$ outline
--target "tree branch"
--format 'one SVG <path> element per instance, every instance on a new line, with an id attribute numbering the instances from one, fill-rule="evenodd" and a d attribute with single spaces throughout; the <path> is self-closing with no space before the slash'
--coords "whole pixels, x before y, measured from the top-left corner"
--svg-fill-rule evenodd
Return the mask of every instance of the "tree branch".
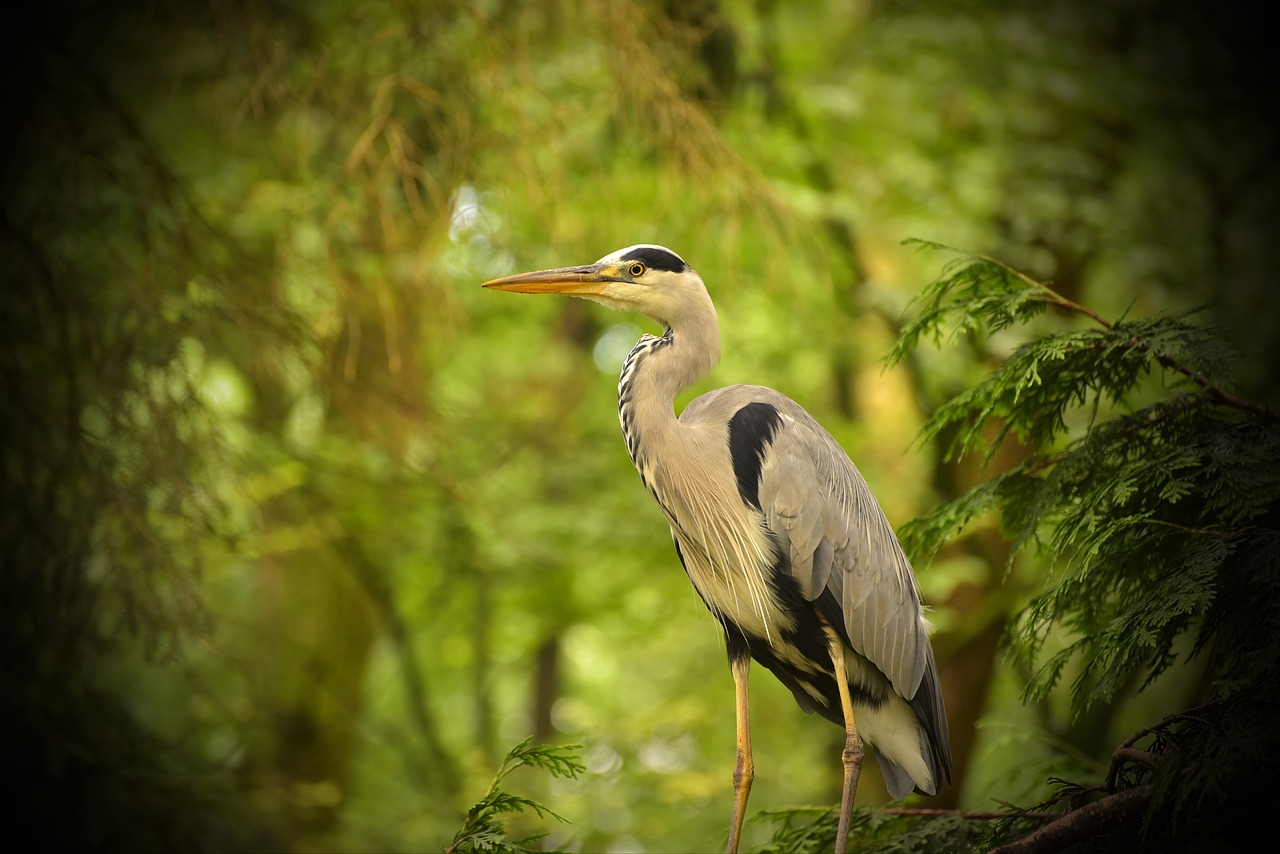
<path id="1" fill-rule="evenodd" d="M 1109 796 L 1066 814 L 1055 821 L 1016 841 L 992 850 L 989 854 L 1037 854 L 1058 851 L 1123 824 L 1139 816 L 1151 797 L 1151 784 L 1145 784 Z"/>
<path id="2" fill-rule="evenodd" d="M 978 253 L 964 253 L 977 260 L 997 267 L 1022 282 L 1043 292 L 1049 303 L 1065 310 L 1084 315 L 1107 330 L 1112 330 L 1115 325 L 1093 310 L 1060 294 L 1044 283 L 992 257 Z M 1185 375 L 1211 395 L 1217 403 L 1257 414 L 1275 414 L 1269 407 L 1235 395 L 1210 382 L 1172 356 L 1160 353 L 1156 358 L 1162 366 Z M 1135 346 L 1139 343 L 1133 338 L 1130 345 Z"/>

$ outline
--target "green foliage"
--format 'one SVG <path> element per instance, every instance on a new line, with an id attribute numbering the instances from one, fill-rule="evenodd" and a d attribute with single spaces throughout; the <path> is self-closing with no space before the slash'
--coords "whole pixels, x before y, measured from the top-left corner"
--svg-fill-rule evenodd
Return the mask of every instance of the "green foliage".
<path id="1" fill-rule="evenodd" d="M 1025 820 L 1015 818 L 1005 823 L 994 833 L 989 816 L 967 816 L 961 813 L 920 811 L 858 807 L 851 813 L 848 852 L 914 852 L 928 854 L 988 849 L 1025 832 Z M 830 807 L 799 807 L 790 809 L 762 811 L 757 819 L 774 825 L 773 836 L 758 850 L 763 854 L 780 854 L 808 852 L 823 854 L 832 850 L 838 830 L 838 809 Z"/>
<path id="2" fill-rule="evenodd" d="M 541 817 L 549 816 L 561 822 L 568 820 L 536 801 L 510 792 L 502 787 L 503 782 L 512 772 L 521 767 L 539 768 L 558 778 L 576 778 L 586 769 L 578 757 L 581 745 L 535 745 L 531 737 L 523 740 L 507 753 L 485 796 L 469 809 L 465 820 L 446 850 L 446 854 L 473 852 L 529 852 L 531 845 L 544 837 L 544 832 L 512 840 L 508 837 L 502 820 L 503 816 L 528 810 L 535 812 Z"/>
<path id="3" fill-rule="evenodd" d="M 918 347 L 923 337 L 930 336 L 938 343 L 953 342 L 962 333 L 975 329 L 980 322 L 991 334 L 1036 316 L 1044 310 L 1050 299 L 1050 292 L 1002 263 L 984 256 L 967 254 L 947 262 L 942 271 L 912 302 L 917 316 L 904 326 L 889 356 L 890 363 L 901 361 L 908 352 Z M 909 238 L 903 243 L 920 248 L 956 252 L 943 244 Z"/>
<path id="4" fill-rule="evenodd" d="M 1208 657 L 1205 699 L 1215 701 L 1202 714 L 1171 722 L 1152 751 L 1165 759 L 1156 772 L 1161 809 L 1208 808 L 1256 777 L 1259 748 L 1274 749 L 1275 700 L 1280 661 L 1275 642 L 1280 608 L 1280 528 L 1280 421 L 1272 410 L 1228 392 L 1230 353 L 1218 331 L 1194 324 L 1188 314 L 1141 317 L 1113 323 L 988 257 L 963 256 L 923 293 L 919 318 L 907 327 L 891 358 L 899 359 L 926 334 L 945 341 L 944 328 L 992 334 L 1030 316 L 1029 305 L 1050 306 L 1087 319 L 1093 326 L 1047 333 L 1020 345 L 989 376 L 936 409 L 922 430 L 925 437 L 954 436 L 948 454 L 990 457 L 1012 431 L 1032 448 L 1020 463 L 907 525 L 905 540 L 917 554 L 930 554 L 973 521 L 996 511 L 1013 547 L 1008 563 L 1030 546 L 1056 567 L 1056 578 L 1019 616 L 1008 633 L 1016 659 L 1031 674 L 1024 699 L 1042 703 L 1068 674 L 1075 713 L 1120 699 L 1132 684 L 1147 687 L 1176 663 L 1190 639 L 1188 655 Z M 1151 838 L 1164 839 L 1165 825 L 1154 823 Z M 1156 391 L 1147 380 L 1152 373 L 1163 383 Z"/>
<path id="5" fill-rule="evenodd" d="M 930 553 L 974 519 L 999 509 L 1002 528 L 1015 544 L 1009 561 L 1031 543 L 1062 560 L 1065 573 L 1057 585 L 1034 601 L 1021 620 L 1019 649 L 1027 664 L 1040 666 L 1028 695 L 1042 698 L 1057 682 L 1071 659 L 1083 661 L 1073 687 L 1080 706 L 1111 699 L 1135 669 L 1145 669 L 1148 683 L 1174 661 L 1173 644 L 1195 618 L 1209 613 L 1225 566 L 1241 542 L 1267 534 L 1255 524 L 1275 508 L 1279 487 L 1280 438 L 1274 414 L 1255 406 L 1224 406 L 1222 385 L 1229 352 L 1221 337 L 1180 315 L 1150 317 L 1045 335 L 1019 346 L 993 373 L 935 410 L 921 432 L 926 439 L 952 434 L 948 455 L 982 454 L 989 461 L 1011 430 L 1036 449 L 1017 466 L 911 523 L 904 535 L 916 553 Z M 898 359 L 926 333 L 941 339 L 944 326 L 992 333 L 1009 328 L 1033 304 L 1087 313 L 1084 309 L 990 259 L 968 255 L 953 264 L 923 293 L 921 316 L 906 328 L 890 358 Z M 1173 374 L 1164 397 L 1129 412 L 1113 412 L 1144 392 L 1142 382 L 1153 369 Z M 1044 662 L 1037 662 L 1050 626 L 1070 629 L 1071 641 Z M 1088 430 L 1074 436 L 1068 420 L 1082 409 L 1088 411 Z"/>

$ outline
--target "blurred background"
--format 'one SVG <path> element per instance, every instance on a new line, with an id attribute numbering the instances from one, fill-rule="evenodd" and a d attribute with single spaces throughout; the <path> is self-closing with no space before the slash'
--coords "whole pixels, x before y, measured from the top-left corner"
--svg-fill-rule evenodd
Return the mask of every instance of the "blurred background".
<path id="1" fill-rule="evenodd" d="M 507 782 L 570 820 L 516 818 L 522 832 L 550 831 L 545 844 L 589 852 L 720 849 L 728 827 L 734 745 L 733 692 L 718 627 L 692 592 L 620 439 L 614 396 L 620 361 L 649 323 L 575 300 L 522 299 L 481 290 L 489 277 L 585 262 L 637 241 L 668 245 L 700 271 L 718 305 L 725 339 L 722 366 L 681 400 L 735 381 L 773 385 L 802 403 L 845 445 L 897 526 L 1018 458 L 1010 444 L 984 473 L 911 440 L 928 411 L 984 373 L 1017 339 L 923 350 L 890 371 L 883 365 L 911 299 L 949 258 L 902 244 L 917 237 L 996 256 L 1111 318 L 1208 304 L 1241 348 L 1244 390 L 1267 397 L 1280 367 L 1273 268 L 1277 157 L 1268 44 L 1244 12 L 1165 3 L 692 0 L 144 3 L 47 2 L 6 24 L 0 261 L 3 267 L 3 742 L 15 827 L 58 847 L 146 850 L 437 850 L 445 846 L 511 746 L 525 738 L 582 744 L 586 773 L 574 781 L 521 772 Z M 1044 797 L 1049 776 L 1100 776 L 1116 743 L 1199 692 L 1195 667 L 1179 666 L 1146 691 L 1075 717 L 1064 702 L 1022 705 L 1026 677 L 1001 655 L 1000 632 L 1047 575 L 1029 554 L 1004 578 L 1007 546 L 983 523 L 917 571 L 932 613 L 958 765 L 955 785 L 920 806 L 987 810 Z M 757 776 L 749 812 L 838 801 L 842 731 L 799 711 L 787 690 L 758 668 L 752 685 Z M 869 765 L 859 800 L 887 797 Z M 771 835 L 760 821 L 747 825 L 747 849 Z"/>

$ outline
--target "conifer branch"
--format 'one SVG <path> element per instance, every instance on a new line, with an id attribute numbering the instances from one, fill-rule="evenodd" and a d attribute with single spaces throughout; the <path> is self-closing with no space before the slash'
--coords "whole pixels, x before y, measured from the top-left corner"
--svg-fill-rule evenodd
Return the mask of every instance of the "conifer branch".
<path id="1" fill-rule="evenodd" d="M 1234 531 L 1209 528 L 1194 528 L 1159 519 L 1151 518 L 1144 520 L 1145 524 L 1162 526 L 1185 533 L 1201 536 L 1230 537 L 1239 535 L 1241 531 Z"/>
<path id="2" fill-rule="evenodd" d="M 1189 378 L 1207 392 L 1220 404 L 1259 414 L 1270 413 L 1269 407 L 1241 397 L 1223 389 L 1167 353 L 1156 354 L 1156 359 L 1162 366 L 1180 373 Z M 1047 286 L 1021 274 L 1016 271 L 1010 271 L 1020 278 L 1043 289 L 1050 296 L 1053 304 L 1063 309 L 1085 315 L 1109 331 L 1114 330 L 1114 324 L 1087 307 L 1060 295 Z M 1138 348 L 1142 344 L 1136 337 L 1129 340 L 1130 348 Z"/>
<path id="3" fill-rule="evenodd" d="M 1151 784 L 1146 784 L 1113 794 L 1066 814 L 1052 823 L 1008 844 L 993 849 L 988 854 L 1037 854 L 1060 851 L 1072 845 L 1104 833 L 1109 829 L 1125 824 L 1139 817 L 1151 798 Z"/>
<path id="4" fill-rule="evenodd" d="M 1226 391 L 1169 354 L 1161 353 L 1156 355 L 1156 359 L 1162 366 L 1185 375 L 1207 392 L 1220 404 L 1259 414 L 1270 413 L 1270 408 Z M 975 255 L 979 260 L 997 265 L 1020 280 L 1043 291 L 1057 307 L 1087 316 L 1108 331 L 1114 330 L 1114 324 L 1093 310 L 1056 292 L 1045 283 L 1036 280 L 985 255 Z M 1138 348 L 1142 344 L 1136 337 L 1129 340 L 1130 348 Z"/>
<path id="5" fill-rule="evenodd" d="M 1059 686 L 1068 692 L 1076 714 L 1144 689 L 1186 657 L 1202 656 L 1208 704 L 1170 716 L 1132 736 L 1113 750 L 1105 780 L 1089 787 L 1058 780 L 1064 790 L 1036 813 L 1056 804 L 1076 807 L 999 852 L 1057 851 L 1095 838 L 1140 838 L 1154 849 L 1182 839 L 1160 816 L 1187 814 L 1212 827 L 1211 816 L 1241 794 L 1244 780 L 1261 779 L 1264 755 L 1280 755 L 1275 673 L 1280 672 L 1280 581 L 1274 571 L 1280 550 L 1280 423 L 1273 409 L 1228 391 L 1235 352 L 1219 330 L 1195 322 L 1190 313 L 1129 317 L 1114 322 L 993 258 L 962 252 L 916 300 L 917 315 L 904 324 L 889 360 L 899 360 L 928 336 L 942 344 L 967 334 L 988 335 L 1024 325 L 1049 306 L 1082 316 L 1090 322 L 1031 335 L 981 380 L 936 407 L 920 433 L 924 440 L 947 437 L 947 457 L 988 454 L 1012 431 L 1033 449 L 1023 461 L 903 527 L 903 542 L 917 557 L 930 554 L 976 520 L 997 515 L 1012 558 L 1033 545 L 1055 579 L 1013 619 L 1007 637 L 1012 653 L 1032 674 L 1025 697 L 1042 701 Z M 985 844 L 1005 844 L 1024 814 L 1014 809 L 991 825 Z M 1162 369 L 1183 375 L 1160 398 L 1138 404 L 1154 391 L 1145 378 Z"/>
<path id="6" fill-rule="evenodd" d="M 461 854 L 465 852 L 505 852 L 519 854 L 530 851 L 528 845 L 541 838 L 541 834 L 514 840 L 508 839 L 500 820 L 501 815 L 531 810 L 541 817 L 550 817 L 564 823 L 567 819 L 537 801 L 510 793 L 502 787 L 503 781 L 517 768 L 527 766 L 541 768 L 555 777 L 575 778 L 586 769 L 576 753 L 582 745 L 534 745 L 531 738 L 525 738 L 507 754 L 484 797 L 472 807 L 445 854 Z"/>
<path id="7" fill-rule="evenodd" d="M 1047 284 L 1031 277 L 995 258 L 979 253 L 968 253 L 961 250 L 951 250 L 966 255 L 971 258 L 996 267 L 1033 288 L 1043 292 L 1048 298 L 1048 302 L 1061 308 L 1087 316 L 1109 331 L 1115 328 L 1113 324 L 1091 309 L 1058 293 Z"/>
<path id="8" fill-rule="evenodd" d="M 1105 784 L 1107 791 L 1115 791 L 1119 769 L 1124 760 L 1137 761 L 1153 770 L 1163 758 L 1148 751 L 1135 750 L 1134 745 L 1141 739 L 1149 735 L 1166 732 L 1171 724 L 1181 720 L 1199 720 L 1200 713 L 1219 705 L 1216 701 L 1172 714 L 1167 716 L 1157 723 L 1139 730 L 1128 737 L 1113 751 L 1111 765 Z"/>
<path id="9" fill-rule="evenodd" d="M 1206 391 L 1214 400 L 1223 405 L 1258 414 L 1275 415 L 1274 411 L 1269 407 L 1231 393 L 1212 383 L 1198 373 L 1192 370 L 1168 354 L 1162 354 L 1157 356 L 1159 363 L 1164 366 L 1182 373 Z"/>
<path id="10" fill-rule="evenodd" d="M 1092 309 L 1057 292 L 1048 284 L 1038 280 L 988 255 L 963 250 L 938 243 L 916 239 L 909 239 L 904 242 L 955 254 L 970 267 L 985 267 L 1022 284 L 1040 296 L 1003 294 L 1001 299 L 985 303 L 976 299 L 972 293 L 984 281 L 979 271 L 956 272 L 951 268 L 927 290 L 932 296 L 932 304 L 925 317 L 908 327 L 890 357 L 890 362 L 900 359 L 906 347 L 914 344 L 926 326 L 935 326 L 946 313 L 984 312 L 993 329 L 1006 326 L 1019 311 L 1026 312 L 1025 303 L 1038 302 L 1087 317 L 1107 332 L 1115 331 L 1117 325 Z M 1205 391 L 1216 403 L 1251 413 L 1275 415 L 1271 408 L 1228 391 L 1167 351 L 1152 354 L 1161 366 L 1184 375 Z M 1142 341 L 1136 336 L 1129 339 L 1128 346 L 1133 349 L 1142 349 Z M 966 298 L 957 297 L 950 293 L 958 288 L 969 291 Z M 949 295 L 954 301 L 944 309 L 942 300 Z M 1024 307 L 1017 308 L 1015 302 L 1021 302 Z M 1005 316 L 1011 309 L 1015 314 Z"/>

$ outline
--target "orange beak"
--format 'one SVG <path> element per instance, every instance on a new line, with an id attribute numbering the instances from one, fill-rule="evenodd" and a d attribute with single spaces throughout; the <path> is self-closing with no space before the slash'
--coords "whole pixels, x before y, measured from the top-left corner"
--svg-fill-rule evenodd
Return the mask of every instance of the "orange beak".
<path id="1" fill-rule="evenodd" d="M 619 280 L 609 270 L 590 265 L 588 266 L 568 267 L 524 273 L 495 279 L 484 283 L 483 287 L 496 290 L 520 293 L 539 294 L 547 293 L 576 295 L 599 294 L 612 282 Z"/>

